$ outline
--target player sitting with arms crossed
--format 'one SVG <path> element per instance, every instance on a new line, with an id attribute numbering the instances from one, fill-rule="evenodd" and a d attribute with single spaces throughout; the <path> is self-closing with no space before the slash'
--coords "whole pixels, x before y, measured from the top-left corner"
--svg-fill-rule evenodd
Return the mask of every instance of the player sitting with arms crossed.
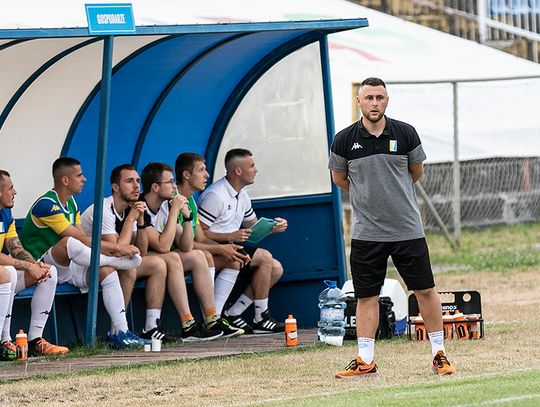
<path id="1" fill-rule="evenodd" d="M 139 201 L 140 191 L 140 178 L 135 168 L 129 164 L 124 164 L 113 168 L 110 177 L 112 195 L 104 199 L 103 206 L 102 229 L 102 239 L 107 242 L 117 243 L 125 245 L 134 244 L 140 251 L 142 256 L 142 263 L 136 268 L 125 270 L 118 270 L 119 277 L 124 299 L 124 306 L 127 307 L 131 297 L 135 281 L 142 278 L 146 279 L 145 289 L 146 309 L 146 317 L 145 328 L 139 337 L 149 340 L 153 338 L 165 341 L 169 339 L 160 325 L 161 311 L 164 299 L 167 275 L 167 266 L 166 259 L 168 254 L 147 253 L 148 247 L 147 229 L 150 225 L 146 213 L 146 206 L 144 202 Z M 93 224 L 94 206 L 92 205 L 83 212 L 81 219 L 81 223 L 86 233 L 91 235 Z"/>

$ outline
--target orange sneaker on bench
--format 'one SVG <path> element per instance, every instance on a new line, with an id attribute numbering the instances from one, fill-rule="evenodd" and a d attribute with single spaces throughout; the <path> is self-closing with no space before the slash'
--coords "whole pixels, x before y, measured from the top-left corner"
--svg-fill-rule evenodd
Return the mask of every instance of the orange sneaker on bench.
<path id="1" fill-rule="evenodd" d="M 63 346 L 58 346 L 50 343 L 43 338 L 38 338 L 31 340 L 28 344 L 28 356 L 55 356 L 64 355 L 68 353 L 69 349 Z"/>
<path id="2" fill-rule="evenodd" d="M 451 365 L 446 356 L 442 350 L 438 351 L 433 360 L 432 369 L 436 374 L 443 375 L 450 375 L 456 372 L 455 366 Z"/>
<path id="3" fill-rule="evenodd" d="M 345 378 L 358 377 L 372 374 L 377 373 L 377 365 L 373 362 L 367 364 L 358 356 L 351 361 L 344 371 L 335 373 L 335 378 Z"/>

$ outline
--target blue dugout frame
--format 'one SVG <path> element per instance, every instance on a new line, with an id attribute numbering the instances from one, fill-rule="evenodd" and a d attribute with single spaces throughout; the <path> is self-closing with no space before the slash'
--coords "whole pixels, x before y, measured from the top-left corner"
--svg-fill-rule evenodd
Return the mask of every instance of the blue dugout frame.
<path id="1" fill-rule="evenodd" d="M 135 35 L 164 35 L 168 37 L 154 41 L 132 53 L 112 69 L 112 44 L 115 36 L 105 36 L 102 80 L 90 93 L 74 118 L 64 144 L 61 155 L 68 155 L 76 131 L 92 100 L 100 95 L 101 99 L 97 157 L 94 202 L 102 201 L 104 193 L 104 182 L 107 148 L 107 140 L 110 88 L 114 83 L 114 75 L 134 59 L 140 57 L 148 49 L 179 36 L 188 35 L 224 34 L 223 41 L 204 51 L 173 78 L 147 113 L 141 131 L 134 137 L 132 162 L 138 164 L 148 130 L 163 100 L 187 70 L 201 58 L 223 44 L 255 33 L 288 31 L 299 34 L 284 43 L 276 42 L 274 49 L 261 59 L 253 61 L 248 73 L 239 80 L 216 117 L 211 132 L 207 137 L 205 147 L 209 170 L 213 170 L 223 135 L 232 116 L 246 93 L 268 69 L 280 60 L 301 47 L 318 41 L 320 48 L 328 145 L 330 145 L 334 135 L 334 129 L 327 34 L 369 26 L 366 19 L 359 19 L 218 24 L 199 24 L 176 26 L 137 26 Z M 337 270 L 328 270 L 321 272 L 303 273 L 296 276 L 289 276 L 288 282 L 335 277 L 340 284 L 344 282 L 346 275 L 344 248 L 341 227 L 341 202 L 339 190 L 333 184 L 331 194 L 325 194 L 255 201 L 254 205 L 257 210 L 302 206 L 331 205 L 334 241 L 337 254 Z M 89 36 L 87 28 L 52 28 L 48 29 L 32 29 L 0 30 L 0 38 L 13 40 L 0 46 L 0 51 L 32 39 L 75 37 L 83 37 L 89 39 L 60 53 L 45 63 L 24 82 L 6 106 L 0 116 L 0 128 L 16 104 L 18 99 L 39 76 L 50 66 L 72 52 L 101 39 Z M 88 303 L 86 343 L 95 342 L 97 305 L 97 259 L 92 264 L 92 281 L 95 289 Z M 93 230 L 93 238 L 99 243 L 101 231 L 101 223 L 95 223 L 99 226 Z M 108 68 L 111 76 L 107 79 Z"/>

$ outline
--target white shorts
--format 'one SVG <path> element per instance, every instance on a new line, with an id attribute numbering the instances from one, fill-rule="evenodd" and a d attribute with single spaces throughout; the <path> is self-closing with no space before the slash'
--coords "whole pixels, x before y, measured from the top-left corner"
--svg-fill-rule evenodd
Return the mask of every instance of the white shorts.
<path id="1" fill-rule="evenodd" d="M 72 261 L 70 263 L 67 267 L 58 264 L 54 259 L 51 253 L 52 247 L 42 256 L 41 260 L 45 263 L 53 265 L 56 267 L 58 275 L 58 284 L 67 283 L 71 284 L 79 289 L 83 293 L 87 293 L 89 289 L 87 277 L 89 267 L 80 265 Z"/>

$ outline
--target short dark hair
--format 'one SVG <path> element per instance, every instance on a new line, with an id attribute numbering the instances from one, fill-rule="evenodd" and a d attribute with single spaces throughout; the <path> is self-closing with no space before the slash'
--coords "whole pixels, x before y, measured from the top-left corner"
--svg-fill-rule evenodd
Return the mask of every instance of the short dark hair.
<path id="1" fill-rule="evenodd" d="M 62 173 L 64 169 L 70 167 L 70 168 L 75 166 L 80 165 L 80 163 L 77 159 L 70 157 L 60 157 L 54 161 L 52 168 L 52 172 L 53 178 L 55 181 L 64 174 L 60 174 Z"/>
<path id="2" fill-rule="evenodd" d="M 201 155 L 197 153 L 191 152 L 184 152 L 179 155 L 176 159 L 175 164 L 175 175 L 177 182 L 181 184 L 183 180 L 182 175 L 183 171 L 188 170 L 186 171 L 192 172 L 194 168 L 195 162 L 205 162 L 205 158 Z"/>
<path id="3" fill-rule="evenodd" d="M 370 77 L 368 78 L 367 78 L 361 83 L 360 88 L 364 86 L 383 86 L 386 90 L 386 85 L 384 81 L 382 79 L 375 77 Z"/>
<path id="4" fill-rule="evenodd" d="M 111 185 L 115 183 L 118 184 L 120 180 L 122 170 L 136 170 L 136 169 L 133 165 L 126 163 L 127 164 L 122 164 L 116 167 L 111 171 L 110 180 Z"/>
<path id="5" fill-rule="evenodd" d="M 0 188 L 3 188 L 4 181 L 4 177 L 11 177 L 9 173 L 5 170 L 0 169 Z"/>
<path id="6" fill-rule="evenodd" d="M 245 157 L 252 156 L 252 154 L 249 150 L 240 148 L 230 149 L 226 154 L 225 159 L 225 164 L 226 168 L 228 164 L 232 159 L 239 157 Z"/>
<path id="7" fill-rule="evenodd" d="M 161 182 L 163 172 L 168 171 L 173 172 L 173 168 L 169 165 L 165 163 L 159 162 L 151 162 L 144 167 L 141 174 L 141 181 L 143 189 L 143 193 L 148 193 L 151 189 L 152 184 Z"/>

